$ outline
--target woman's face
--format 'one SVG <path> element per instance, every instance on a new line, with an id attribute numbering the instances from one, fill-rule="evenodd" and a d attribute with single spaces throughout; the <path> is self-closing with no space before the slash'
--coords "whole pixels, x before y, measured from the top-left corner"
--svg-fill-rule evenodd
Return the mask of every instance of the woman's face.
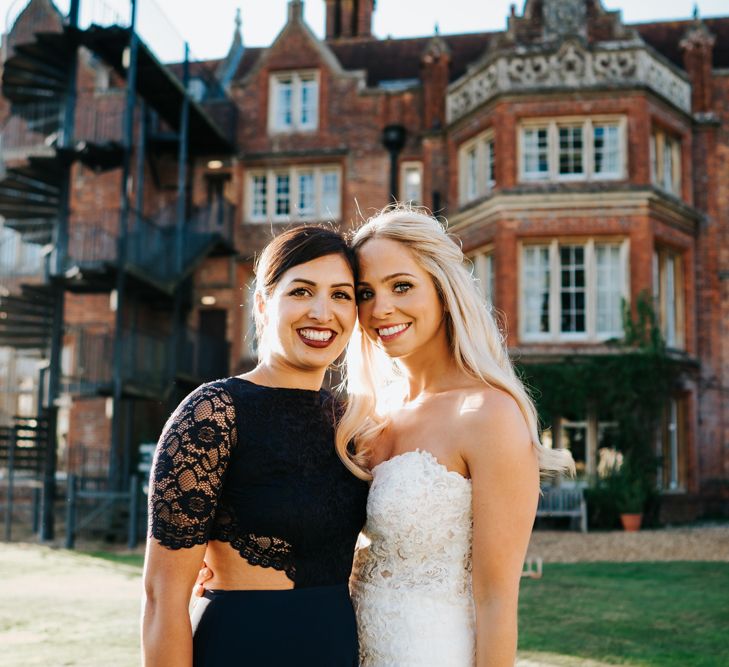
<path id="1" fill-rule="evenodd" d="M 359 321 L 366 335 L 381 347 L 390 357 L 405 358 L 418 351 L 430 351 L 434 343 L 447 341 L 444 313 L 444 309 L 431 277 L 418 263 L 412 251 L 402 243 L 388 239 L 374 238 L 364 243 L 357 252 L 360 270 L 359 282 L 357 286 Z"/>
<path id="2" fill-rule="evenodd" d="M 286 366 L 304 370 L 319 370 L 327 367 L 339 357 L 350 337 L 356 320 L 356 311 L 353 273 L 347 261 L 340 255 L 332 254 L 292 267 L 282 275 L 269 297 L 260 302 L 259 307 L 263 317 L 263 330 L 269 352 Z"/>

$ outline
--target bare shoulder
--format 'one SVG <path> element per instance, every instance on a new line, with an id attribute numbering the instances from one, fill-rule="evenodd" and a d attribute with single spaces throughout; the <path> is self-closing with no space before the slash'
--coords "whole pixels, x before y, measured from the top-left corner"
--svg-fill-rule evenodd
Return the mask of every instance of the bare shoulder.
<path id="1" fill-rule="evenodd" d="M 484 386 L 464 391 L 460 403 L 458 421 L 463 454 L 467 460 L 479 459 L 484 456 L 493 457 L 496 453 L 505 460 L 515 462 L 531 455 L 532 445 L 529 429 L 525 418 L 516 400 L 508 393 L 500 389 Z"/>

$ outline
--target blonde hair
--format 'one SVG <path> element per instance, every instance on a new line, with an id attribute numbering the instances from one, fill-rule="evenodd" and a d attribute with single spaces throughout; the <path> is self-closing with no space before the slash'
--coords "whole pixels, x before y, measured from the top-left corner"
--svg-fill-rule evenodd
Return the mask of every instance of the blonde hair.
<path id="1" fill-rule="evenodd" d="M 447 233 L 445 227 L 432 216 L 420 210 L 400 205 L 384 210 L 368 220 L 354 234 L 351 245 L 355 252 L 368 241 L 377 238 L 390 239 L 401 243 L 411 250 L 420 266 L 432 277 L 437 291 L 445 307 L 448 338 L 457 367 L 471 377 L 508 393 L 517 403 L 527 424 L 533 445 L 537 452 L 540 468 L 545 473 L 575 470 L 571 454 L 566 450 L 553 450 L 542 445 L 539 436 L 537 411 L 526 389 L 516 374 L 508 355 L 505 341 L 496 323 L 491 310 L 472 275 L 459 244 Z M 362 332 L 361 326 L 357 326 L 346 352 L 346 387 L 348 395 L 347 408 L 338 425 L 336 433 L 336 446 L 339 456 L 354 474 L 364 479 L 370 478 L 366 464 L 369 443 L 387 426 L 393 406 L 403 404 L 408 389 L 397 361 L 389 357 Z M 349 450 L 350 441 L 355 442 L 355 452 Z"/>

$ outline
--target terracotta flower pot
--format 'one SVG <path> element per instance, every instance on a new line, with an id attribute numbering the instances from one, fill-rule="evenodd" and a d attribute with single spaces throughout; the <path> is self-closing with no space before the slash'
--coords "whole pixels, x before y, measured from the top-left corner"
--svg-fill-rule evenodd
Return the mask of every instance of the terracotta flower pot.
<path id="1" fill-rule="evenodd" d="M 620 515 L 621 522 L 625 531 L 628 532 L 635 532 L 640 530 L 642 519 L 642 513 L 626 513 Z"/>

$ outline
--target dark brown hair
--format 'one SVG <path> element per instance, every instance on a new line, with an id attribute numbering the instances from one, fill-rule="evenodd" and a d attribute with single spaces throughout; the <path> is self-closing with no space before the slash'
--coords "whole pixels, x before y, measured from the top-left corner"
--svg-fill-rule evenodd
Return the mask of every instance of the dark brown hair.
<path id="1" fill-rule="evenodd" d="M 328 255 L 341 255 L 356 276 L 356 259 L 346 240 L 340 233 L 329 227 L 308 224 L 292 228 L 275 237 L 265 248 L 256 263 L 256 290 L 267 296 L 271 293 L 283 274 L 291 268 Z"/>

